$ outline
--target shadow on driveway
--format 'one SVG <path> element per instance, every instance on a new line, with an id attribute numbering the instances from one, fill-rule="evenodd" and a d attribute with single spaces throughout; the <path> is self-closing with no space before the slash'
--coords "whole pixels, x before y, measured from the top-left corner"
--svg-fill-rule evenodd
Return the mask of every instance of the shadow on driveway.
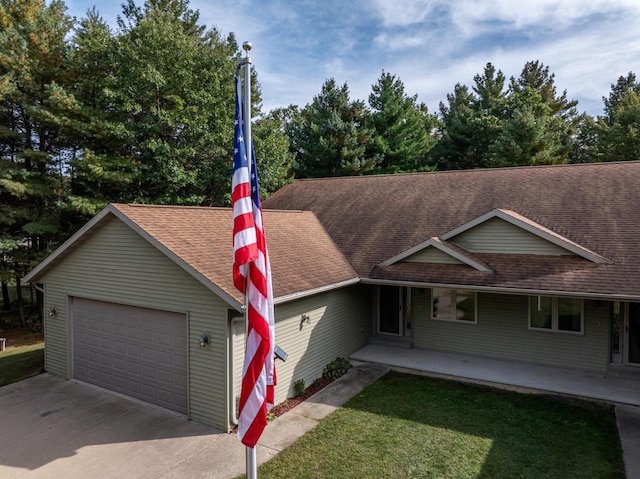
<path id="1" fill-rule="evenodd" d="M 0 478 L 81 478 L 134 477 L 138 478 L 203 477 L 232 477 L 244 471 L 244 450 L 236 437 L 151 406 L 132 401 L 89 386 L 44 374 L 0 388 Z"/>

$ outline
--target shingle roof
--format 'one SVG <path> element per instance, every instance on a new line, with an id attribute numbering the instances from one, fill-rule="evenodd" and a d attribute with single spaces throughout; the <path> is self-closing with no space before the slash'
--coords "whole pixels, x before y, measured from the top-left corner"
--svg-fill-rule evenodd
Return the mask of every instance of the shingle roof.
<path id="1" fill-rule="evenodd" d="M 309 210 L 314 212 L 324 227 L 363 279 L 487 286 L 504 289 L 546 290 L 632 297 L 640 298 L 640 252 L 638 248 L 640 233 L 640 162 L 614 162 L 608 163 L 491 169 L 410 174 L 299 180 L 285 187 L 264 202 L 264 208 Z M 521 255 L 494 255 L 475 253 L 477 258 L 491 268 L 491 273 L 476 271 L 465 265 L 398 263 L 383 268 L 376 265 L 433 237 L 438 237 L 495 209 L 508 210 L 613 262 L 613 264 L 597 264 L 580 257 Z"/>
<path id="2" fill-rule="evenodd" d="M 232 210 L 227 208 L 190 207 L 147 205 L 111 204 L 94 219 L 95 223 L 80 231 L 26 277 L 30 280 L 37 279 L 40 273 L 73 249 L 74 244 L 85 240 L 96 227 L 112 213 L 135 228 L 141 234 L 200 279 L 206 284 L 212 284 L 239 304 L 243 304 L 243 296 L 234 288 L 232 280 Z M 272 267 L 274 295 L 276 299 L 330 287 L 343 282 L 355 282 L 359 277 L 325 231 L 313 213 L 300 211 L 264 211 L 264 221 Z"/>

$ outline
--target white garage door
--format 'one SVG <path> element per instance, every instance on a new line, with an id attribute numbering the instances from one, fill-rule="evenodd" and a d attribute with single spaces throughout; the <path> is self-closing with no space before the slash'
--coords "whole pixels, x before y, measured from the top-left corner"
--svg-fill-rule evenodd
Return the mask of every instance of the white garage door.
<path id="1" fill-rule="evenodd" d="M 187 414 L 187 331 L 186 316 L 183 314 L 78 298 L 73 299 L 73 347 L 74 375 L 77 379 L 167 408 Z"/>

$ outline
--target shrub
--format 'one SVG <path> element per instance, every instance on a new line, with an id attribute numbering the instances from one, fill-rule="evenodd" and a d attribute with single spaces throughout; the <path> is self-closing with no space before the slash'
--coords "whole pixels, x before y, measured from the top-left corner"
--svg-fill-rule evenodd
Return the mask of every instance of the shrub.
<path id="1" fill-rule="evenodd" d="M 338 357 L 326 365 L 323 371 L 322 377 L 332 379 L 336 379 L 344 375 L 352 366 L 350 362 L 346 358 Z"/>
<path id="2" fill-rule="evenodd" d="M 294 382 L 294 387 L 296 394 L 296 396 L 300 396 L 304 394 L 306 389 L 304 379 L 299 379 Z"/>

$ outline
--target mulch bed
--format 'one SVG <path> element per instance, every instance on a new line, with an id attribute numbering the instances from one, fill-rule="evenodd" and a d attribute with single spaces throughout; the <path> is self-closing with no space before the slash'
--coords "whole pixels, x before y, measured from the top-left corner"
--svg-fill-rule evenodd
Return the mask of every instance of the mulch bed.
<path id="1" fill-rule="evenodd" d="M 304 394 L 293 398 L 289 398 L 283 402 L 273 407 L 269 412 L 276 417 L 278 417 L 292 409 L 334 381 L 336 379 L 326 378 L 318 378 L 309 386 L 305 390 Z"/>
<path id="2" fill-rule="evenodd" d="M 318 378 L 309 386 L 305 390 L 305 394 L 291 398 L 289 398 L 283 402 L 275 406 L 269 411 L 269 415 L 273 415 L 274 419 L 289 411 L 334 381 L 336 379 L 328 378 Z M 231 430 L 231 433 L 237 433 L 237 426 Z"/>

